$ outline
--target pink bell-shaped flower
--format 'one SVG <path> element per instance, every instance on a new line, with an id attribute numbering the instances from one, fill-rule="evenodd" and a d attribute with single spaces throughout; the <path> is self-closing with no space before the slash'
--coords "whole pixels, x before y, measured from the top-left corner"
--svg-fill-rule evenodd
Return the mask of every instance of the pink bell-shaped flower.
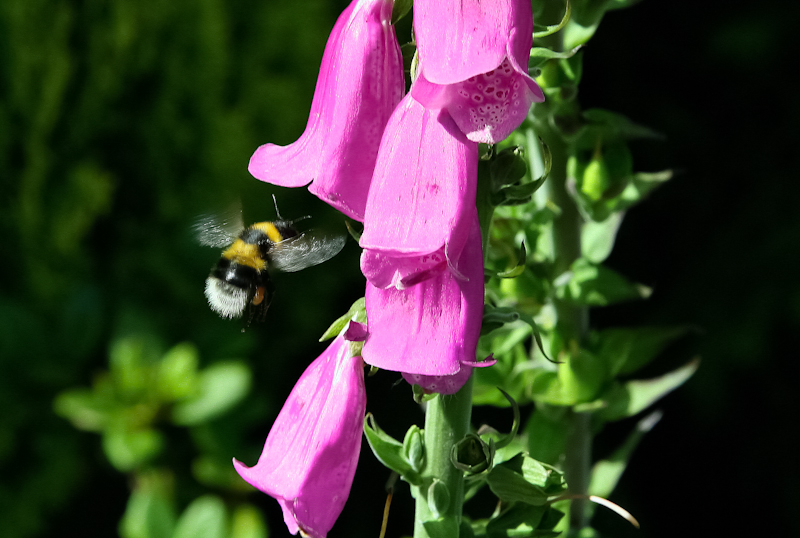
<path id="1" fill-rule="evenodd" d="M 533 37 L 533 16 L 529 0 L 414 0 L 414 28 L 420 60 L 420 73 L 411 91 L 415 99 L 428 108 L 445 108 L 470 141 L 493 144 L 505 139 L 526 117 L 532 103 L 545 100 L 542 91 L 526 71 Z"/>
<path id="2" fill-rule="evenodd" d="M 364 231 L 360 239 L 360 246 L 365 249 L 387 255 L 390 264 L 362 266 L 365 276 L 377 287 L 384 288 L 389 285 L 401 287 L 397 279 L 411 279 L 415 271 L 443 261 L 442 249 L 453 269 L 452 260 L 457 260 L 470 232 L 469 216 L 474 212 L 477 181 L 478 145 L 466 139 L 446 111 L 426 109 L 408 94 L 392 114 L 384 132 L 366 207 Z"/>
<path id="3" fill-rule="evenodd" d="M 393 110 L 402 97 L 405 89 L 402 57 L 393 27 L 390 23 L 393 4 L 392 0 L 354 0 L 337 20 L 325 49 L 307 126 L 300 138 L 289 146 L 261 145 L 250 159 L 249 172 L 258 179 L 286 187 L 297 187 L 309 184 L 311 192 L 352 218 L 362 221 L 368 192 L 382 132 Z"/>
<path id="4" fill-rule="evenodd" d="M 295 535 L 298 531 L 313 538 L 324 538 L 332 527 L 341 512 L 348 497 L 358 462 L 366 403 L 362 357 L 352 357 L 344 335 L 339 335 L 330 345 L 305 371 L 289 396 L 269 433 L 261 455 L 256 465 L 251 468 L 234 459 L 234 466 L 245 481 L 278 500 L 282 508 L 285 522 L 290 532 Z"/>
<path id="5" fill-rule="evenodd" d="M 362 352 L 365 362 L 379 368 L 402 372 L 407 380 L 432 391 L 448 394 L 456 392 L 467 380 L 476 356 L 476 350 L 482 319 L 484 298 L 483 262 L 480 232 L 475 206 L 469 212 L 469 233 L 457 263 L 460 270 L 459 275 L 449 268 L 443 252 L 440 253 L 441 263 L 418 270 L 419 281 L 400 289 L 390 285 L 383 289 L 367 281 L 366 304 L 369 332 Z M 362 267 L 371 263 L 370 259 L 385 256 L 366 251 L 362 259 Z"/>

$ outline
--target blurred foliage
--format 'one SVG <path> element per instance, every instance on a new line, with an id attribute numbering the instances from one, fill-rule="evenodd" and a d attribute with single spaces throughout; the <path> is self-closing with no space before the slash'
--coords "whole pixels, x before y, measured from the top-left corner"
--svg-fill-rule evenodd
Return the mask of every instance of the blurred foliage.
<path id="1" fill-rule="evenodd" d="M 263 536 L 256 511 L 222 494 L 220 483 L 231 479 L 231 456 L 253 462 L 267 425 L 279 408 L 284 387 L 249 394 L 249 387 L 268 376 L 291 379 L 318 350 L 316 339 L 330 320 L 326 311 L 363 293 L 353 252 L 314 270 L 314 278 L 279 277 L 268 337 L 259 326 L 241 334 L 241 324 L 220 320 L 205 305 L 202 282 L 219 253 L 196 246 L 189 228 L 199 213 L 224 210 L 228 202 L 241 200 L 247 220 L 273 219 L 272 188 L 253 180 L 245 169 L 253 149 L 266 142 L 288 143 L 303 130 L 326 37 L 342 5 L 318 0 L 303 1 L 303 19 L 297 18 L 298 2 L 101 0 L 71 1 L 10 0 L 0 3 L 0 209 L 2 272 L 0 319 L 0 525 L 8 538 L 74 532 L 86 536 L 80 517 L 93 516 L 100 535 L 110 534 L 125 511 L 126 489 L 100 454 L 100 446 L 112 466 L 131 475 L 133 491 L 121 529 L 123 536 L 202 536 L 192 529 L 206 527 L 207 536 Z M 303 191 L 277 193 L 283 215 L 312 215 L 312 225 L 342 226 L 335 212 Z M 215 521 L 198 521 L 199 504 L 214 507 Z M 80 428 L 101 433 L 104 441 L 76 430 L 53 412 L 54 408 Z M 129 514 L 143 511 L 162 522 Z M 161 532 L 136 527 L 153 523 Z"/>
<path id="2" fill-rule="evenodd" d="M 126 536 L 186 536 L 198 527 L 239 537 L 264 535 L 257 511 L 220 485 L 218 454 L 254 463 L 266 430 L 297 375 L 322 347 L 313 340 L 363 292 L 354 246 L 308 275 L 281 275 L 266 330 L 220 320 L 204 305 L 202 282 L 218 253 L 196 247 L 188 231 L 195 216 L 241 198 L 248 220 L 271 218 L 274 191 L 285 216 L 312 214 L 315 221 L 338 222 L 336 214 L 301 189 L 285 191 L 255 181 L 246 173 L 246 162 L 259 143 L 292 141 L 303 129 L 326 36 L 345 1 L 141 0 L 2 0 L 0 9 L 0 272 L 0 527 L 6 537 L 112 535 L 119 530 Z M 595 264 L 603 263 L 655 289 L 649 303 L 629 309 L 624 303 L 592 314 L 601 323 L 588 351 L 602 356 L 606 339 L 627 338 L 601 329 L 607 325 L 692 323 L 704 330 L 699 347 L 705 363 L 638 450 L 647 472 L 629 474 L 617 489 L 620 501 L 643 521 L 643 531 L 621 530 L 616 536 L 663 536 L 737 533 L 797 535 L 797 443 L 785 434 L 800 405 L 791 374 L 800 319 L 800 294 L 792 258 L 800 232 L 795 206 L 797 163 L 784 142 L 793 141 L 800 110 L 784 61 L 797 49 L 793 23 L 798 6 L 770 0 L 755 6 L 740 1 L 698 11 L 692 2 L 649 2 L 604 16 L 577 74 L 567 60 L 543 76 L 580 75 L 583 105 L 616 109 L 666 134 L 666 149 L 634 141 L 637 168 L 650 171 L 677 165 L 685 170 L 653 194 L 645 210 L 631 209 L 614 245 L 599 242 L 582 255 Z M 99 436 L 79 431 L 53 411 L 57 395 L 98 387 L 113 372 L 108 360 L 118 345 L 144 341 L 150 367 L 169 361 L 168 350 L 196 348 L 198 373 L 237 357 L 249 365 L 254 389 L 230 412 L 205 424 L 179 427 L 158 415 L 155 430 L 168 440 L 148 468 L 128 481 L 107 462 Z M 612 440 L 598 438 L 605 457 L 591 489 L 606 492 L 616 484 L 618 466 L 653 423 L 647 417 Z M 731 498 L 723 493 L 741 489 L 740 474 L 727 472 L 748 461 L 760 466 L 765 459 L 778 470 L 748 475 L 748 489 L 772 494 L 760 518 L 727 517 Z M 344 512 L 335 532 L 344 536 L 379 527 L 384 499 L 371 487 Z M 696 473 L 708 461 L 701 483 L 713 491 L 702 499 L 706 517 L 699 521 L 677 516 L 674 500 L 686 499 L 686 482 L 675 475 Z M 552 446 L 539 445 L 538 459 L 549 462 L 559 448 L 558 406 L 544 406 L 527 420 L 527 431 L 549 430 Z M 416 411 L 412 403 L 398 411 L 393 378 L 382 372 L 369 381 L 386 389 L 370 392 L 370 409 L 383 406 L 399 417 Z M 527 301 L 516 308 L 537 312 L 547 291 L 531 269 L 499 285 L 524 287 Z M 595 164 L 597 174 L 581 188 L 588 210 L 596 210 L 616 175 Z M 522 321 L 503 327 L 507 350 L 531 337 L 531 326 Z M 411 511 L 396 494 L 389 536 L 411 530 L 394 515 Z M 354 491 L 383 468 L 363 456 Z M 598 27 L 589 18 L 570 30 L 578 41 Z M 590 165 L 597 146 L 590 143 L 574 164 Z M 268 521 L 280 526 L 280 510 L 264 500 Z M 167 383 L 173 403 L 183 394 L 179 384 Z M 608 234 L 587 228 L 583 232 L 596 239 Z M 611 216 L 597 226 L 618 227 Z M 211 520 L 198 522 L 199 505 Z M 622 88 L 637 88 L 638 100 Z"/>

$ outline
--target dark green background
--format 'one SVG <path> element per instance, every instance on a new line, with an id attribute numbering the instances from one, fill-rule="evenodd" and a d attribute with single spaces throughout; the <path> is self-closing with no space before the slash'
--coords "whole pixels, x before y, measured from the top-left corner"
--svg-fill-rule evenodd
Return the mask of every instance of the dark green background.
<path id="1" fill-rule="evenodd" d="M 342 226 L 335 212 L 302 189 L 291 191 L 262 184 L 249 176 L 245 166 L 254 149 L 263 142 L 290 143 L 303 131 L 326 36 L 345 2 L 181 0 L 72 1 L 4 0 L 0 5 L 0 201 L 2 292 L 0 299 L 0 521 L 3 536 L 112 536 L 124 508 L 130 485 L 105 460 L 96 435 L 78 431 L 51 411 L 54 395 L 67 388 L 90 385 L 93 375 L 107 368 L 107 348 L 115 335 L 132 327 L 149 332 L 169 346 L 187 340 L 197 343 L 204 365 L 235 356 L 249 360 L 256 379 L 252 396 L 234 412 L 244 461 L 253 463 L 269 426 L 295 379 L 323 347 L 315 339 L 364 290 L 355 243 L 332 261 L 298 274 L 277 276 L 278 293 L 266 324 L 241 334 L 239 324 L 218 319 L 205 305 L 202 283 L 218 252 L 195 245 L 189 229 L 196 215 L 241 199 L 248 221 L 273 218 L 271 194 L 276 192 L 283 216 L 313 215 L 315 225 Z M 686 386 L 663 401 L 664 419 L 641 445 L 614 499 L 641 519 L 641 532 L 600 511 L 596 525 L 610 536 L 796 535 L 800 529 L 793 514 L 799 502 L 796 367 L 800 302 L 795 253 L 800 232 L 795 132 L 800 110 L 787 77 L 798 54 L 793 25 L 799 12 L 796 4 L 772 0 L 757 3 L 646 0 L 630 10 L 609 13 L 585 52 L 582 105 L 613 109 L 662 132 L 666 141 L 634 145 L 636 169 L 651 171 L 674 167 L 682 173 L 628 214 L 609 264 L 655 289 L 651 300 L 593 312 L 598 326 L 650 323 L 694 323 L 700 333 L 672 348 L 662 367 L 702 355 L 702 368 Z M 378 535 L 386 473 L 365 450 L 350 501 L 330 536 Z M 391 373 L 369 379 L 370 409 L 395 436 L 421 416 Z M 411 504 L 402 485 L 392 512 L 389 537 L 411 532 Z M 259 497 L 275 537 L 285 534 L 276 502 Z M 598 437 L 598 456 L 609 450 L 631 424 L 621 424 Z"/>

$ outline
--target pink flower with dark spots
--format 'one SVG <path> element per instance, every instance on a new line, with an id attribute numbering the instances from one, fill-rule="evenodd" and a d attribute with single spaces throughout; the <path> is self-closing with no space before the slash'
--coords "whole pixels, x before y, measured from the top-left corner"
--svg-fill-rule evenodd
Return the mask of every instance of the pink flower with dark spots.
<path id="1" fill-rule="evenodd" d="M 420 61 L 419 75 L 411 91 L 415 99 L 428 108 L 445 108 L 470 141 L 493 144 L 505 139 L 526 117 L 532 103 L 545 100 L 542 91 L 526 71 L 533 37 L 533 17 L 530 2 L 526 0 L 415 0 L 414 5 L 414 26 Z"/>

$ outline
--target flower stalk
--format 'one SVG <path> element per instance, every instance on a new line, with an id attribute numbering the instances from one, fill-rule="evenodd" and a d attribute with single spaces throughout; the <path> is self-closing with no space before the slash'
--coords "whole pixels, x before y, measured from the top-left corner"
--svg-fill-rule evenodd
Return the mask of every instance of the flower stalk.
<path id="1" fill-rule="evenodd" d="M 559 208 L 561 214 L 553 221 L 551 239 L 553 273 L 556 277 L 569 270 L 574 261 L 581 257 L 581 233 L 582 219 L 575 202 L 567 191 L 567 166 L 569 147 L 560 132 L 553 126 L 552 117 L 554 112 L 546 103 L 534 106 L 535 132 L 550 149 L 553 164 L 549 176 L 541 191 L 543 197 Z M 570 410 L 568 414 L 569 430 L 565 452 L 564 471 L 570 492 L 574 495 L 569 512 L 569 536 L 575 535 L 587 525 L 587 504 L 586 499 L 591 473 L 591 414 Z M 570 340 L 580 344 L 588 332 L 589 316 L 589 307 L 553 298 L 556 321 L 561 333 Z"/>
<path id="2" fill-rule="evenodd" d="M 413 488 L 413 494 L 416 500 L 414 538 L 431 538 L 435 536 L 447 536 L 458 537 L 464 498 L 464 483 L 463 472 L 456 468 L 451 461 L 451 448 L 469 432 L 472 403 L 472 376 L 455 395 L 445 395 L 439 394 L 427 403 L 424 434 L 426 461 L 424 472 L 425 479 L 422 485 Z M 449 498 L 443 503 L 437 491 L 446 491 Z"/>

